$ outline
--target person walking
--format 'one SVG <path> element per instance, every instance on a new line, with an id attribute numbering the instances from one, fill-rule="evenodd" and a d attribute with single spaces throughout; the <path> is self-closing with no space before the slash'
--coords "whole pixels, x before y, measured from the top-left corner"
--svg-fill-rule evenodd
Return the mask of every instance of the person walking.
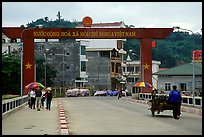
<path id="1" fill-rule="evenodd" d="M 46 109 L 50 111 L 51 107 L 52 96 L 52 92 L 51 87 L 48 87 L 46 93 L 45 92 L 46 102 Z"/>
<path id="2" fill-rule="evenodd" d="M 34 89 L 31 89 L 30 92 L 31 106 L 30 107 L 31 109 L 35 109 L 36 95 Z"/>
<path id="3" fill-rule="evenodd" d="M 180 110 L 182 98 L 180 93 L 181 92 L 177 90 L 177 86 L 175 85 L 174 85 L 172 86 L 173 90 L 170 91 L 169 96 L 167 101 L 172 105 L 173 109 L 173 115 L 174 119 L 179 119 L 180 113 L 181 115 Z"/>
<path id="4" fill-rule="evenodd" d="M 118 95 L 118 99 L 122 98 L 122 90 L 119 90 Z"/>
<path id="5" fill-rule="evenodd" d="M 39 87 L 35 90 L 36 98 L 36 103 L 37 111 L 40 111 L 41 100 L 42 92 L 40 88 Z"/>
<path id="6" fill-rule="evenodd" d="M 31 99 L 30 94 L 31 88 L 28 92 L 28 105 L 30 109 L 31 107 Z"/>
<path id="7" fill-rule="evenodd" d="M 46 91 L 44 90 L 46 89 L 42 89 L 41 104 L 41 108 L 44 109 L 45 96 Z"/>

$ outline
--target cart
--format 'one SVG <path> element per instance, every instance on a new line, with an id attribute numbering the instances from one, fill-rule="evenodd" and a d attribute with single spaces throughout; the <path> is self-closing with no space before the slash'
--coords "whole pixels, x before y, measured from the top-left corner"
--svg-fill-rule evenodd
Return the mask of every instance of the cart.
<path id="1" fill-rule="evenodd" d="M 167 102 L 167 96 L 161 96 L 163 97 L 158 97 L 148 101 L 148 103 L 147 103 L 150 108 L 152 116 L 154 117 L 155 116 L 155 112 L 157 112 L 158 115 L 159 113 L 164 111 L 165 110 L 173 110 L 173 109 L 172 105 Z"/>

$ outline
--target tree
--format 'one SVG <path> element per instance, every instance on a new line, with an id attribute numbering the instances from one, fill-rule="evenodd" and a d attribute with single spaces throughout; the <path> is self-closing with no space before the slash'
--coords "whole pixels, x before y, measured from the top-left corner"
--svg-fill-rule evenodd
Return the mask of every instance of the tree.
<path id="1" fill-rule="evenodd" d="M 45 80 L 45 71 L 46 73 L 46 84 L 47 88 L 48 86 L 52 86 L 54 84 L 53 80 L 56 76 L 56 73 L 57 71 L 51 68 L 48 64 L 45 64 L 45 59 L 43 58 L 37 58 L 35 59 L 36 61 L 36 81 L 37 81 L 43 84 L 44 86 Z M 45 69 L 45 67 L 46 68 L 46 72 Z M 46 67 L 44 66 L 46 65 Z"/>
<path id="2" fill-rule="evenodd" d="M 21 86 L 21 64 L 20 59 L 13 55 L 3 54 L 2 57 L 2 85 L 1 89 L 2 91 L 2 95 L 11 94 L 15 95 L 19 95 L 21 94 L 20 90 Z"/>

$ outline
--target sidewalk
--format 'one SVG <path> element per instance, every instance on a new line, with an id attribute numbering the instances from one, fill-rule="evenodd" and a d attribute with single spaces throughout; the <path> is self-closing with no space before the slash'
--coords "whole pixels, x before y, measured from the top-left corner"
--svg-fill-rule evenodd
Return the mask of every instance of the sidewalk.
<path id="1" fill-rule="evenodd" d="M 14 112 L 10 114 L 2 120 L 2 135 L 60 135 L 59 119 L 58 100 L 57 98 L 53 98 L 50 111 L 46 110 L 45 108 L 38 111 L 35 109 L 30 109 L 27 105 L 23 107 L 18 111 Z"/>

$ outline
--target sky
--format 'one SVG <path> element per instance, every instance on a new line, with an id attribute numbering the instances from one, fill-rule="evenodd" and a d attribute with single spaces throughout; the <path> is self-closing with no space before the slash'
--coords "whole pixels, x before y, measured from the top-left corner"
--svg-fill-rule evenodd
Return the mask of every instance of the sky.
<path id="1" fill-rule="evenodd" d="M 195 33 L 197 32 L 202 34 L 202 2 L 2 2 L 2 27 L 19 27 L 26 24 L 41 18 L 48 17 L 49 20 L 55 20 L 58 18 L 57 15 L 60 10 L 61 18 L 68 21 L 82 21 L 85 16 L 90 16 L 94 23 L 110 23 L 123 21 L 127 25 L 133 25 L 137 28 L 171 28 L 175 26 L 179 26 L 181 28 L 190 30 Z"/>

